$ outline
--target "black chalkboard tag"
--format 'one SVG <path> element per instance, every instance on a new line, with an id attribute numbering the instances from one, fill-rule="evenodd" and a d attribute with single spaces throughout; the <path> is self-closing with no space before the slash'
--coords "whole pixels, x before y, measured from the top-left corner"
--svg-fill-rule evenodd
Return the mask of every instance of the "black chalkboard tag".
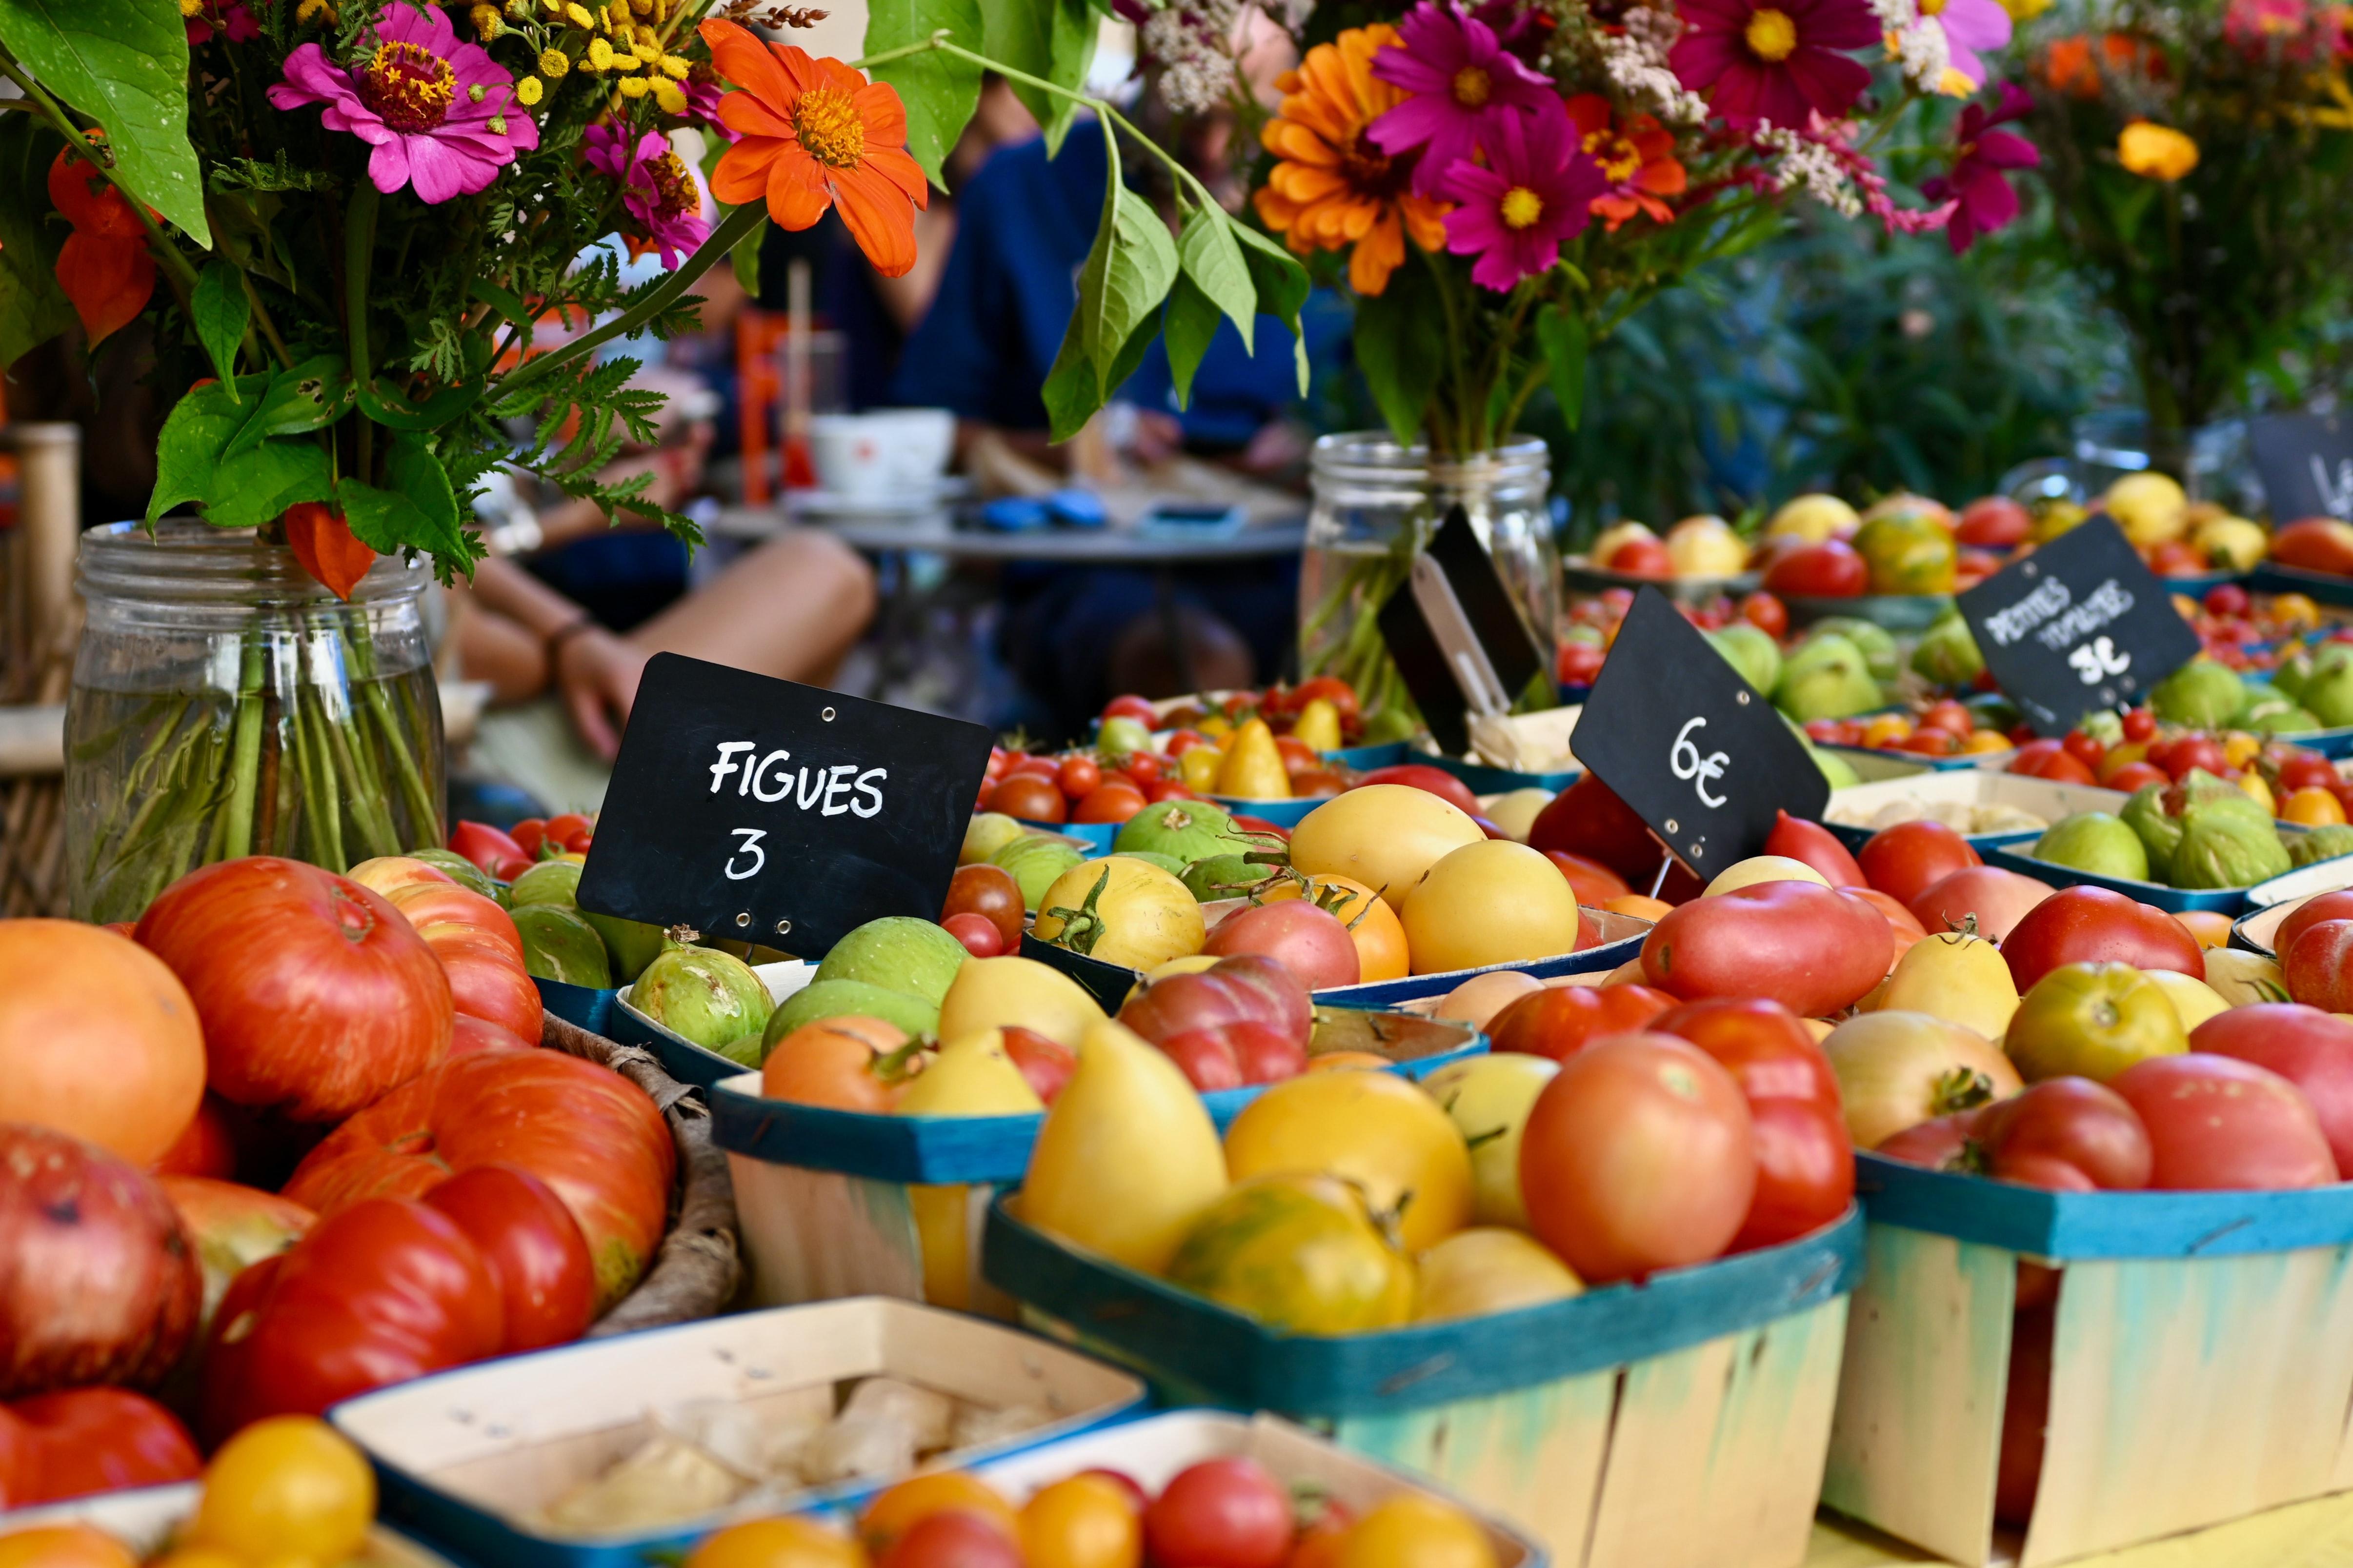
<path id="1" fill-rule="evenodd" d="M 1764 694 L 1756 692 L 1656 588 L 1640 589 L 1577 719 L 1572 740 L 1577 758 L 1635 811 L 1704 881 L 1737 861 L 1760 854 L 1780 811 L 1819 821 L 1829 797 L 1829 784 L 1804 744 Z"/>
<path id="2" fill-rule="evenodd" d="M 1957 601 L 1991 674 L 2038 735 L 2063 736 L 2092 710 L 2113 709 L 2152 687 L 2199 653 L 2200 639 L 2172 605 L 2167 586 L 2152 573 L 2113 520 L 2096 515 L 1962 594 Z"/>
<path id="3" fill-rule="evenodd" d="M 1437 744 L 1448 755 L 1461 756 L 1470 748 L 1466 714 L 1505 712 L 1549 668 L 1514 601 L 1461 507 L 1452 508 L 1423 552 L 1413 560 L 1408 577 L 1383 605 L 1377 618 L 1387 647 Z"/>
<path id="4" fill-rule="evenodd" d="M 2273 521 L 2280 526 L 2306 518 L 2325 516 L 2353 521 L 2353 417 L 2342 413 L 2325 416 L 2301 413 L 2262 416 L 2249 421 L 2249 440 Z"/>
<path id="5" fill-rule="evenodd" d="M 711 938 L 749 941 L 816 959 L 855 926 L 889 915 L 938 919 L 990 752 L 991 733 L 982 725 L 923 713 L 671 654 L 657 654 L 646 666 L 576 896 L 584 910 L 661 925 L 688 924 Z"/>

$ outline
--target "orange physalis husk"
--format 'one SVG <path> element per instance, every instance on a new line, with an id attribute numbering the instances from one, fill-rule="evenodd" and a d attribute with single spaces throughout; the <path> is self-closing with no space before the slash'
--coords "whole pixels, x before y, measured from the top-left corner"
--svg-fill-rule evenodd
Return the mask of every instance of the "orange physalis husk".
<path id="1" fill-rule="evenodd" d="M 55 268 L 58 283 L 76 310 L 92 347 L 135 318 L 151 298 L 156 280 L 156 265 L 142 238 L 123 239 L 77 230 L 65 240 Z"/>
<path id="2" fill-rule="evenodd" d="M 735 206 L 765 199 L 771 218 L 784 230 L 806 230 L 833 205 L 871 264 L 886 277 L 904 276 L 916 260 L 913 209 L 927 206 L 928 188 L 921 168 L 907 152 L 905 107 L 888 83 L 872 82 L 838 59 L 815 58 L 793 45 L 765 44 L 736 24 L 712 18 L 699 28 L 720 73 L 738 88 L 720 98 L 719 119 L 740 135 L 712 171 L 711 188 L 717 200 Z"/>
<path id="3" fill-rule="evenodd" d="M 375 561 L 375 552 L 354 537 L 344 520 L 321 502 L 301 502 L 287 510 L 281 520 L 289 546 L 305 571 L 341 599 L 348 603 L 353 590 Z"/>

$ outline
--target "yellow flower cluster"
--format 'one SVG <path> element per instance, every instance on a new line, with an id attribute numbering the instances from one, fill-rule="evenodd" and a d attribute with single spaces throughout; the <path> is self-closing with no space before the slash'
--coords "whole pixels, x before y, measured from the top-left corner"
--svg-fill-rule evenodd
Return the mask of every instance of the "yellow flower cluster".
<path id="1" fill-rule="evenodd" d="M 2195 169 L 2200 158 L 2197 142 L 2179 131 L 2144 121 L 2134 121 L 2121 132 L 2118 149 L 2119 161 L 2129 173 L 2165 183 L 2178 182 Z"/>
<path id="2" fill-rule="evenodd" d="M 673 0 L 607 0 L 600 5 L 578 0 L 540 0 L 548 20 L 589 34 L 585 48 L 575 58 L 565 46 L 543 47 L 537 62 L 539 75 L 517 82 L 516 100 L 526 106 L 539 103 L 552 86 L 575 69 L 591 74 L 614 74 L 619 97 L 634 100 L 651 96 L 665 113 L 684 114 L 688 103 L 681 83 L 691 74 L 691 61 L 667 50 L 659 26 L 667 20 Z M 502 28 L 500 10 L 491 0 L 477 0 L 469 15 L 486 43 Z M 505 16 L 521 21 L 531 16 L 531 0 L 504 0 Z"/>

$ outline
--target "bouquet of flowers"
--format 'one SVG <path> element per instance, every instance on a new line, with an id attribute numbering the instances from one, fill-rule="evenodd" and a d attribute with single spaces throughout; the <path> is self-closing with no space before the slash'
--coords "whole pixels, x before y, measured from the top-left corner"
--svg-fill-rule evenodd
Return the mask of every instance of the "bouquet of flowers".
<path id="1" fill-rule="evenodd" d="M 2318 311 L 2345 299 L 2345 258 L 2353 248 L 2353 32 L 2346 7 L 2294 0 L 2072 0 L 2034 18 L 2026 72 L 2032 94 L 2017 93 L 2041 150 L 2059 234 L 2128 334 L 2148 421 L 2160 442 L 2174 443 L 2247 395 L 2251 377 L 2280 372 L 2282 353 L 2308 344 L 2318 331 Z"/>
<path id="2" fill-rule="evenodd" d="M 1456 461 L 1494 450 L 1547 379 L 1572 428 L 1578 419 L 1588 352 L 1657 293 L 1705 263 L 1758 244 L 1800 200 L 1904 234 L 1944 228 L 1958 248 L 2017 214 L 2010 172 L 2034 163 L 2029 144 L 1995 126 L 2017 109 L 1989 79 L 1988 58 L 2010 44 L 2013 18 L 1998 0 L 1419 0 L 1394 19 L 1348 27 L 1310 47 L 1261 137 L 1268 155 L 1252 202 L 1264 223 L 1356 296 L 1355 356 L 1396 439 Z M 1379 694 L 1396 686 L 1372 616 L 1338 607 L 1377 605 L 1404 577 L 1419 536 L 1345 574 L 1303 617 L 1303 662 Z M 1899 122 L 1940 142 L 1936 174 L 1902 198 L 1877 154 Z"/>
<path id="3" fill-rule="evenodd" d="M 566 496 L 654 517 L 691 542 L 694 525 L 601 475 L 624 441 L 651 442 L 661 401 L 607 344 L 693 323 L 692 282 L 722 258 L 754 256 L 762 224 L 804 229 L 835 208 L 873 266 L 896 276 L 914 264 L 913 214 L 974 110 L 984 68 L 1003 71 L 1058 139 L 1091 107 L 1108 142 L 1127 122 L 1081 91 L 1099 22 L 1086 0 L 940 0 L 876 8 L 862 68 L 759 37 L 824 15 L 744 0 L 87 0 L 71 10 L 0 3 L 0 70 L 16 92 L 0 119 L 0 367 L 78 320 L 95 351 L 133 319 L 147 319 L 164 419 L 148 524 L 175 511 L 288 547 L 307 574 L 345 600 L 379 554 L 429 557 L 445 581 L 480 557 L 470 500 L 493 468 L 529 473 Z M 77 715 L 71 744 L 97 799 L 68 832 L 81 910 L 114 918 L 194 862 L 265 850 L 343 866 L 439 838 L 438 717 L 429 679 L 387 689 L 362 619 L 316 601 L 257 611 L 236 658 L 201 658 L 172 699 Z M 1114 146 L 1102 227 L 1048 396 L 1059 426 L 1075 428 L 1124 377 L 1165 316 L 1181 377 L 1224 317 L 1247 331 L 1261 309 L 1295 321 L 1306 275 L 1281 247 L 1230 218 L 1195 180 L 1180 191 L 1181 235 L 1124 187 Z M 600 237 L 616 234 L 666 269 L 634 287 Z"/>

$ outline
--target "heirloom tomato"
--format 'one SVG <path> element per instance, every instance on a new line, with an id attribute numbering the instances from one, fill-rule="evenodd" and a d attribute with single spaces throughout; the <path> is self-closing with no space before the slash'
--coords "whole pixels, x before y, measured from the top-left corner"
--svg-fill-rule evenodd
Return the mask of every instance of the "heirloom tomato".
<path id="1" fill-rule="evenodd" d="M 2021 996 L 2047 973 L 2063 965 L 2094 963 L 2123 963 L 2137 969 L 2170 969 L 2203 981 L 2206 968 L 2197 939 L 2180 922 L 2164 911 L 2108 889 L 2086 885 L 2062 889 L 2039 901 L 2021 916 L 2001 942 L 2002 952 Z"/>
<path id="2" fill-rule="evenodd" d="M 545 1183 L 515 1166 L 477 1165 L 448 1179 L 427 1194 L 424 1202 L 452 1218 L 480 1252 L 497 1283 L 502 1308 L 501 1353 L 512 1354 L 569 1342 L 580 1337 L 593 1319 L 596 1280 L 587 1244 L 571 1213 Z"/>
<path id="3" fill-rule="evenodd" d="M 1829 1016 L 1855 1003 L 1885 978 L 1893 962 L 1894 929 L 1879 909 L 1857 898 L 1805 880 L 1757 883 L 1681 906 L 1660 919 L 1644 942 L 1640 963 L 1648 983 L 1686 1002 L 1719 996 L 1762 996 L 1778 1002 L 1801 1016 Z"/>
<path id="4" fill-rule="evenodd" d="M 2291 1004 L 2259 1004 L 2229 1009 L 2208 1019 L 2190 1033 L 2189 1043 L 2192 1051 L 2232 1057 L 2276 1073 L 2296 1084 L 2313 1107 L 2341 1173 L 2353 1170 L 2353 1023 L 2311 1006 Z"/>
<path id="5" fill-rule="evenodd" d="M 1160 1568 L 1278 1568 L 1289 1551 L 1294 1528 L 1291 1493 L 1252 1458 L 1234 1458 L 1201 1461 L 1178 1473 L 1144 1511 L 1144 1531 L 1151 1561 Z"/>
<path id="6" fill-rule="evenodd" d="M 1961 835 L 1945 824 L 1925 819 L 1895 825 L 1873 836 L 1855 858 L 1867 884 L 1908 906 L 1932 885 L 1955 873 L 1982 865 L 1981 858 Z"/>
<path id="7" fill-rule="evenodd" d="M 2134 1108 L 2112 1089 L 2083 1077 L 2061 1077 L 2044 1080 L 1978 1111 L 1972 1133 L 1982 1150 L 1989 1174 L 1998 1179 L 2063 1192 L 2139 1189 L 2148 1184 L 2153 1162 L 2149 1137 Z"/>
<path id="8" fill-rule="evenodd" d="M 1652 1018 L 1677 1005 L 1675 997 L 1644 984 L 1622 984 L 1595 988 L 1584 986 L 1542 986 L 1510 1000 L 1488 1020 L 1486 1030 L 1493 1050 L 1564 1060 L 1597 1038 L 1644 1029 Z"/>
<path id="9" fill-rule="evenodd" d="M 1853 1194 L 1853 1150 L 1841 1109 L 1839 1083 L 1820 1046 L 1800 1020 L 1779 1004 L 1767 1000 L 1725 998 L 1686 1004 L 1651 1021 L 1649 1029 L 1695 1044 L 1732 1074 L 1748 1103 L 1756 1156 L 1757 1182 L 1751 1204 L 1731 1248 L 1744 1250 L 1786 1242 L 1839 1218 Z"/>
<path id="10" fill-rule="evenodd" d="M 2340 1175 L 2312 1105 L 2292 1082 L 2253 1063 L 2201 1052 L 2146 1059 L 2118 1075 L 2110 1086 L 2133 1107 L 2147 1129 L 2153 1156 L 2150 1187 L 2176 1190 L 2301 1188 L 2333 1184 Z"/>
<path id="11" fill-rule="evenodd" d="M 0 1408 L 0 1511 L 100 1493 L 195 1479 L 203 1468 L 195 1444 L 178 1418 L 155 1401 L 118 1387 L 87 1387 L 44 1394 Z"/>

